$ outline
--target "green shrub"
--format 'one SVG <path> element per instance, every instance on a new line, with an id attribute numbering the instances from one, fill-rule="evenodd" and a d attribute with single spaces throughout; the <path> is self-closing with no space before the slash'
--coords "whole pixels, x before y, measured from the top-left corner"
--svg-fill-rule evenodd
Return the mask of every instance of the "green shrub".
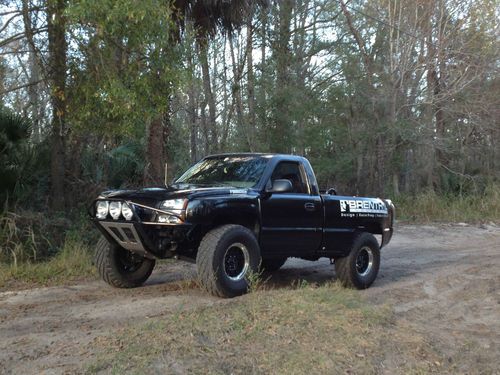
<path id="1" fill-rule="evenodd" d="M 468 222 L 472 223 L 487 222 L 491 221 L 496 222 L 500 222 L 500 185 L 496 184 L 489 184 L 482 193 L 463 195 L 445 194 L 439 195 L 432 191 L 411 196 L 402 196 L 395 199 L 397 218 L 404 221 L 415 222 Z"/>

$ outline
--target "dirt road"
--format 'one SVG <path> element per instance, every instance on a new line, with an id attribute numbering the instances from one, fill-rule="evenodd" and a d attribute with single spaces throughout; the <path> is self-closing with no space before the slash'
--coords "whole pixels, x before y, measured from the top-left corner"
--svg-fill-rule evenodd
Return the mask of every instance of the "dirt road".
<path id="1" fill-rule="evenodd" d="M 500 374 L 500 228 L 493 225 L 481 226 L 435 225 L 431 226 L 400 226 L 391 244 L 384 250 L 379 278 L 370 289 L 360 292 L 370 303 L 390 305 L 395 313 L 395 323 L 424 335 L 447 358 L 462 358 L 459 368 L 462 372 L 475 373 L 475 366 L 483 361 Z M 202 305 L 234 302 L 214 298 L 206 295 L 189 282 L 195 275 L 195 266 L 187 263 L 174 263 L 161 266 L 144 287 L 132 290 L 118 290 L 96 281 L 75 285 L 7 292 L 0 293 L 0 374 L 29 374 L 42 373 L 51 374 L 81 372 L 94 355 L 93 344 L 121 327 L 146 321 L 150 318 L 168 314 L 174 310 L 195 308 Z M 320 283 L 334 279 L 335 275 L 329 261 L 310 262 L 293 259 L 271 277 L 270 284 L 277 287 L 289 285 L 300 279 Z M 385 365 L 390 368 L 392 355 L 388 353 Z"/>

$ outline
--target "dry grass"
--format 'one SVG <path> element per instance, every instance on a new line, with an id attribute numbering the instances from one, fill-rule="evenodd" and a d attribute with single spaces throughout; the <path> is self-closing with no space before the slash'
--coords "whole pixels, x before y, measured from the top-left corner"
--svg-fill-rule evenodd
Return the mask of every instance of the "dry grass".
<path id="1" fill-rule="evenodd" d="M 440 360 L 429 345 L 417 334 L 396 328 L 389 308 L 369 306 L 360 299 L 358 292 L 345 289 L 335 283 L 319 287 L 311 286 L 295 288 L 260 291 L 235 299 L 188 311 L 180 311 L 175 314 L 151 319 L 148 323 L 125 329 L 117 336 L 104 338 L 97 343 L 98 360 L 88 367 L 88 373 L 148 373 L 239 374 L 369 373 L 380 372 L 387 366 L 401 373 L 425 373 L 443 370 L 436 367 Z"/>
<path id="2" fill-rule="evenodd" d="M 68 219 L 61 217 L 50 217 L 42 213 L 27 211 L 20 211 L 16 212 L 4 212 L 0 214 L 0 289 L 9 288 L 13 289 L 43 285 L 50 285 L 61 284 L 84 278 L 94 277 L 95 272 L 91 261 L 93 250 L 89 244 L 94 243 L 94 232 L 89 221 L 86 217 L 75 217 L 73 225 Z"/>
<path id="3" fill-rule="evenodd" d="M 21 210 L 17 212 L 4 212 L 0 214 L 0 262 L 11 263 L 16 264 L 28 261 L 33 262 L 47 260 L 56 254 L 58 249 L 62 247 L 65 241 L 67 232 L 70 227 L 69 221 L 63 218 L 52 218 L 41 212 L 23 211 Z"/>
<path id="4" fill-rule="evenodd" d="M 14 286 L 17 288 L 24 286 L 31 287 L 35 285 L 52 285 L 65 283 L 84 278 L 95 278 L 95 268 L 92 264 L 91 250 L 86 246 L 78 242 L 71 241 L 67 241 L 61 251 L 55 256 L 49 260 L 41 262 L 32 262 L 28 261 L 12 263 L 0 263 L 0 288 L 8 288 Z"/>
<path id="5" fill-rule="evenodd" d="M 489 185 L 482 194 L 473 195 L 473 194 L 461 196 L 437 195 L 434 191 L 411 196 L 402 196 L 395 199 L 397 218 L 401 220 L 416 223 L 443 222 L 457 222 L 482 223 L 491 221 L 496 222 L 500 222 L 500 185 Z"/>

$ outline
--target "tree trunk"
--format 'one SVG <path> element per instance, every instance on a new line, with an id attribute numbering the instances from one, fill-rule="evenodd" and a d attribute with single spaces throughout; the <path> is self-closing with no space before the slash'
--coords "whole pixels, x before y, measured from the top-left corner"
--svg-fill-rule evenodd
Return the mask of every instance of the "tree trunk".
<path id="1" fill-rule="evenodd" d="M 270 149 L 275 152 L 286 153 L 290 152 L 291 142 L 289 132 L 289 124 L 290 120 L 289 111 L 289 99 L 288 86 L 289 76 L 288 72 L 291 61 L 291 55 L 289 49 L 289 43 L 291 35 L 290 31 L 290 27 L 294 1 L 292 0 L 283 0 L 279 5 L 279 15 L 278 38 L 275 51 L 276 59 L 276 91 L 274 120 L 275 124 L 274 133 L 271 142 Z"/>
<path id="2" fill-rule="evenodd" d="M 249 138 L 249 145 L 250 151 L 254 151 L 254 137 L 252 136 L 256 134 L 256 125 L 255 104 L 254 83 L 253 60 L 253 29 L 252 20 L 250 16 L 247 25 L 247 44 L 246 48 L 247 50 L 246 54 L 247 56 L 247 89 L 248 111 L 248 127 L 250 131 Z"/>
<path id="3" fill-rule="evenodd" d="M 66 109 L 66 73 L 67 45 L 65 37 L 66 20 L 64 15 L 65 7 L 65 0 L 54 0 L 48 1 L 47 8 L 48 40 L 48 46 L 50 59 L 48 72 L 51 86 L 52 122 L 51 169 L 51 205 L 54 210 L 61 211 L 65 208 L 65 174 L 66 170 L 65 163 Z"/>
<path id="4" fill-rule="evenodd" d="M 30 85 L 28 88 L 28 94 L 30 110 L 30 117 L 32 125 L 32 138 L 34 143 L 39 143 L 41 140 L 41 123 L 42 115 L 39 88 L 37 82 L 41 81 L 40 80 L 40 68 L 38 62 L 36 58 L 36 51 L 34 51 L 31 45 L 28 45 L 29 50 L 28 61 L 29 59 Z"/>
<path id="5" fill-rule="evenodd" d="M 359 151 L 358 150 L 356 166 L 357 164 L 356 173 L 356 194 L 359 195 L 363 194 L 365 190 L 364 187 L 365 182 L 366 184 L 366 178 L 363 173 L 364 166 L 363 163 L 364 159 L 363 154 Z"/>
<path id="6" fill-rule="evenodd" d="M 261 9 L 261 74 L 263 78 L 265 75 L 266 51 L 267 35 L 267 10 L 264 6 Z"/>
<path id="7" fill-rule="evenodd" d="M 190 123 L 190 146 L 191 162 L 194 162 L 198 160 L 197 143 L 197 110 L 194 95 L 194 88 L 190 87 L 188 108 Z"/>
<path id="8" fill-rule="evenodd" d="M 205 155 L 210 153 L 211 149 L 210 144 L 210 139 L 209 132 L 207 124 L 207 119 L 205 107 L 206 107 L 206 100 L 205 100 L 201 103 L 200 116 L 201 124 L 201 128 L 203 132 L 204 140 L 204 153 Z"/>
<path id="9" fill-rule="evenodd" d="M 169 114 L 164 115 L 158 115 L 150 122 L 148 132 L 146 152 L 146 165 L 144 177 L 144 183 L 147 185 L 164 185 L 164 170 L 166 159 L 165 145 L 168 134 L 168 127 L 166 123 L 169 119 Z"/>
<path id="10" fill-rule="evenodd" d="M 236 60 L 233 42 L 232 43 L 232 39 L 229 39 L 231 59 L 232 63 L 233 71 L 233 75 L 234 79 L 232 87 L 232 95 L 234 99 L 236 106 L 236 111 L 237 127 L 239 131 L 243 132 L 244 137 L 246 141 L 247 146 L 251 151 L 250 133 L 248 127 L 244 122 L 243 117 L 243 106 L 241 94 L 241 80 L 244 61 L 242 62 Z"/>
<path id="11" fill-rule="evenodd" d="M 43 78 L 46 78 L 46 70 L 39 53 L 36 48 L 34 38 L 33 23 L 30 8 L 30 2 L 27 0 L 22 0 L 22 11 L 25 35 L 26 35 L 28 51 L 28 57 L 29 77 L 30 85 L 27 90 L 28 92 L 30 117 L 32 124 L 32 138 L 35 143 L 39 143 L 41 140 L 41 122 L 44 112 L 44 106 L 41 102 L 40 97 L 40 92 L 38 83 L 41 79 L 43 72 Z"/>
<path id="12" fill-rule="evenodd" d="M 210 74 L 208 60 L 208 44 L 205 40 L 200 43 L 200 60 L 202 69 L 202 73 L 204 89 L 205 101 L 208 105 L 208 119 L 207 124 L 209 135 L 210 152 L 217 151 L 218 149 L 218 142 L 216 124 L 216 110 L 215 99 L 213 94 L 212 87 L 210 79 Z"/>
<path id="13" fill-rule="evenodd" d="M 190 75 L 190 79 L 188 93 L 188 107 L 187 109 L 189 121 L 190 137 L 190 146 L 191 162 L 193 163 L 198 160 L 197 143 L 197 103 L 196 98 L 195 75 L 194 58 L 191 52 L 192 48 L 188 48 L 188 60 Z"/>
<path id="14" fill-rule="evenodd" d="M 446 67 L 443 36 L 445 32 L 445 23 L 446 12 L 444 2 L 443 0 L 439 0 L 438 19 L 438 26 L 437 24 L 438 33 L 437 42 L 438 46 L 437 57 L 437 67 L 439 70 L 439 75 L 435 74 L 434 98 L 435 108 L 436 127 L 437 145 L 436 154 L 437 168 L 439 169 L 447 164 L 446 160 L 445 139 L 446 129 L 443 96 L 443 91 L 445 90 L 446 72 Z M 437 174 L 440 174 L 438 170 Z"/>
<path id="15" fill-rule="evenodd" d="M 385 162 L 385 144 L 383 136 L 379 135 L 377 139 L 376 149 L 377 171 L 377 186 L 378 193 L 382 197 L 385 193 L 385 177 L 386 173 Z"/>

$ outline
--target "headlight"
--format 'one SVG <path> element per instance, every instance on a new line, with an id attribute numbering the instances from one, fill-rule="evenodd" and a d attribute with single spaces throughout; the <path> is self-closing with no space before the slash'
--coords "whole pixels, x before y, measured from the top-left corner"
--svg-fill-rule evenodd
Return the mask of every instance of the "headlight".
<path id="1" fill-rule="evenodd" d="M 109 212 L 113 219 L 116 220 L 120 217 L 121 211 L 121 203 L 122 202 L 114 201 L 109 204 Z"/>
<path id="2" fill-rule="evenodd" d="M 126 220 L 131 220 L 133 216 L 133 212 L 131 208 L 127 203 L 123 203 L 121 210 L 121 212 L 123 216 Z"/>
<path id="3" fill-rule="evenodd" d="M 109 205 L 108 201 L 98 201 L 96 205 L 96 217 L 99 219 L 104 219 L 107 217 L 109 209 Z"/>
<path id="4" fill-rule="evenodd" d="M 167 200 L 162 202 L 160 206 L 160 209 L 169 211 L 170 210 L 179 211 L 185 208 L 185 205 L 186 199 L 173 199 L 171 200 Z"/>
<path id="5" fill-rule="evenodd" d="M 160 210 L 171 211 L 177 214 L 182 215 L 182 210 L 186 209 L 187 199 L 173 199 L 171 200 L 167 200 L 162 202 L 160 206 Z M 180 218 L 176 216 L 165 214 L 159 214 L 157 220 L 161 223 L 166 223 L 177 224 L 183 222 Z"/>
<path id="6" fill-rule="evenodd" d="M 166 215 L 160 214 L 158 217 L 158 222 L 163 223 L 165 223 L 178 224 L 182 222 L 178 217 L 171 215 Z"/>

